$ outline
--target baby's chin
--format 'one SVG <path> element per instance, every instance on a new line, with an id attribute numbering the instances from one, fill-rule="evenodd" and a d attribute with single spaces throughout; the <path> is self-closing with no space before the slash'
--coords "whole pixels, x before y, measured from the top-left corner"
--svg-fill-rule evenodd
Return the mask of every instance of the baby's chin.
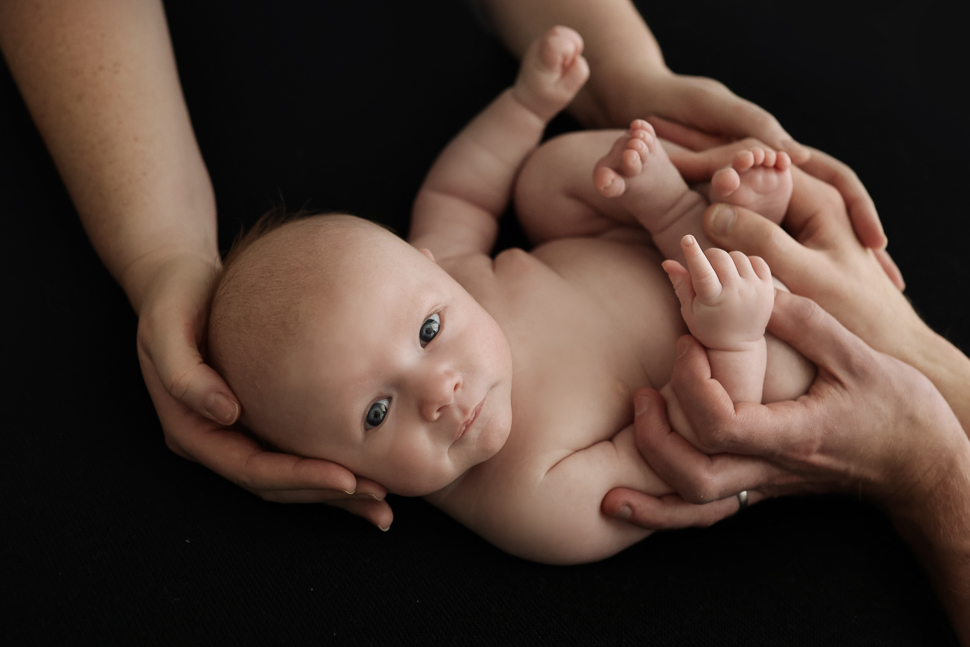
<path id="1" fill-rule="evenodd" d="M 411 497 L 428 496 L 445 491 L 455 486 L 477 467 L 481 465 L 494 456 L 501 449 L 500 445 L 491 453 L 482 457 L 478 462 L 459 472 L 457 471 L 446 474 L 433 475 L 425 473 L 412 475 L 393 484 L 383 483 L 389 492 L 398 495 Z M 376 477 L 374 480 L 381 482 Z"/>
<path id="2" fill-rule="evenodd" d="M 432 495 L 448 488 L 461 479 L 468 472 L 466 471 L 452 478 L 445 478 L 433 480 L 421 479 L 410 480 L 390 486 L 384 484 L 389 493 L 410 497 L 420 497 Z"/>

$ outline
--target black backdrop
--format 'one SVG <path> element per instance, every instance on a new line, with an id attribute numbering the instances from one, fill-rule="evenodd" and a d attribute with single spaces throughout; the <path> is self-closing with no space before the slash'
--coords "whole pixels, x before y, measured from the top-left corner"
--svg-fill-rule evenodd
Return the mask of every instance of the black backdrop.
<path id="1" fill-rule="evenodd" d="M 2 253 L 5 448 L 0 454 L 0 640 L 7 644 L 104 643 L 381 644 L 413 641 L 432 644 L 869 645 L 946 645 L 956 641 L 922 570 L 879 510 L 848 495 L 770 500 L 712 528 L 660 533 L 608 561 L 579 567 L 538 566 L 501 553 L 420 500 L 392 499 L 397 521 L 387 534 L 327 506 L 284 506 L 266 503 L 166 449 L 133 352 L 136 321 L 123 294 L 96 258 L 5 67 L 0 73 L 0 202 L 8 231 Z M 221 245 L 274 204 L 350 211 L 406 230 L 410 202 L 427 168 L 446 140 L 515 76 L 515 63 L 460 2 L 171 2 L 166 6 L 188 105 L 219 200 Z M 967 298 L 970 269 L 960 237 L 970 134 L 961 95 L 968 56 L 955 18 L 926 3 L 879 2 L 866 9 L 828 1 L 779 12 L 777 2 L 643 3 L 641 7 L 675 71 L 713 76 L 773 112 L 795 137 L 840 157 L 856 169 L 876 201 L 914 303 L 933 327 L 970 350 Z M 512 226 L 503 245 L 521 240 Z M 565 117 L 554 128 L 576 127 Z"/>

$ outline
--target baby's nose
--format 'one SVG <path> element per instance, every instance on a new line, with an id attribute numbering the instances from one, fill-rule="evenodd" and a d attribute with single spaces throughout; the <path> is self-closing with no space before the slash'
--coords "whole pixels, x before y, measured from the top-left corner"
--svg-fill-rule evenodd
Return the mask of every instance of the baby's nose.
<path id="1" fill-rule="evenodd" d="M 445 408 L 454 402 L 456 393 L 462 384 L 460 373 L 452 370 L 443 370 L 427 376 L 422 387 L 422 394 L 420 405 L 422 416 L 429 421 L 434 421 L 438 419 Z"/>

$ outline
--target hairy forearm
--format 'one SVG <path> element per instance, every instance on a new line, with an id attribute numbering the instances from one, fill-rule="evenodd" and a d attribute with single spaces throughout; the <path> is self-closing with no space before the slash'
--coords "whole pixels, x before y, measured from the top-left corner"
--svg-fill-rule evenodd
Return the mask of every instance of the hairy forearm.
<path id="1" fill-rule="evenodd" d="M 899 358 L 918 369 L 931 380 L 950 406 L 965 431 L 970 435 L 970 359 L 950 342 L 924 325 L 922 334 L 912 336 L 913 342 L 899 351 Z"/>
<path id="2" fill-rule="evenodd" d="M 0 4 L 0 44 L 14 78 L 56 164 L 97 253 L 122 286 L 137 311 L 154 263 L 171 254 L 190 254 L 218 263 L 214 195 L 196 142 L 180 87 L 161 2 L 128 2 L 121 0 L 92 0 L 80 3 L 10 1 Z"/>
<path id="3" fill-rule="evenodd" d="M 896 528 L 912 547 L 927 570 L 936 590 L 948 612 L 961 644 L 970 646 L 970 442 L 964 437 L 959 445 L 950 452 L 951 466 L 944 478 L 915 497 L 911 505 L 891 511 Z"/>
<path id="4" fill-rule="evenodd" d="M 574 28 L 585 40 L 585 54 L 591 69 L 590 80 L 570 106 L 570 111 L 587 127 L 626 126 L 633 118 L 642 117 L 629 88 L 638 87 L 645 76 L 668 72 L 659 45 L 633 4 L 628 0 L 482 0 L 486 13 L 502 41 L 519 58 L 530 42 L 556 24 Z"/>

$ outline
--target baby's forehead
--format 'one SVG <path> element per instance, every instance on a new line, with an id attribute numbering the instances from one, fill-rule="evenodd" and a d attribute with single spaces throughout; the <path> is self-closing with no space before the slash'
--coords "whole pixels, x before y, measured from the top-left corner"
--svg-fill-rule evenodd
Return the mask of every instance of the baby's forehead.
<path id="1" fill-rule="evenodd" d="M 362 246 L 383 246 L 389 244 L 394 235 L 374 224 L 357 217 L 338 215 L 308 217 L 286 223 L 253 245 L 252 253 L 256 261 L 268 256 L 275 262 L 279 262 L 282 257 L 297 258 L 307 262 L 337 264 L 357 261 Z"/>
<path id="2" fill-rule="evenodd" d="M 264 283 L 257 292 L 282 289 L 300 310 L 324 310 L 332 314 L 351 308 L 360 308 L 362 303 L 380 302 L 382 293 L 433 283 L 437 267 L 407 243 L 389 231 L 368 221 L 348 216 L 327 216 L 291 222 L 273 232 L 252 249 L 252 255 L 247 264 L 251 282 Z"/>

